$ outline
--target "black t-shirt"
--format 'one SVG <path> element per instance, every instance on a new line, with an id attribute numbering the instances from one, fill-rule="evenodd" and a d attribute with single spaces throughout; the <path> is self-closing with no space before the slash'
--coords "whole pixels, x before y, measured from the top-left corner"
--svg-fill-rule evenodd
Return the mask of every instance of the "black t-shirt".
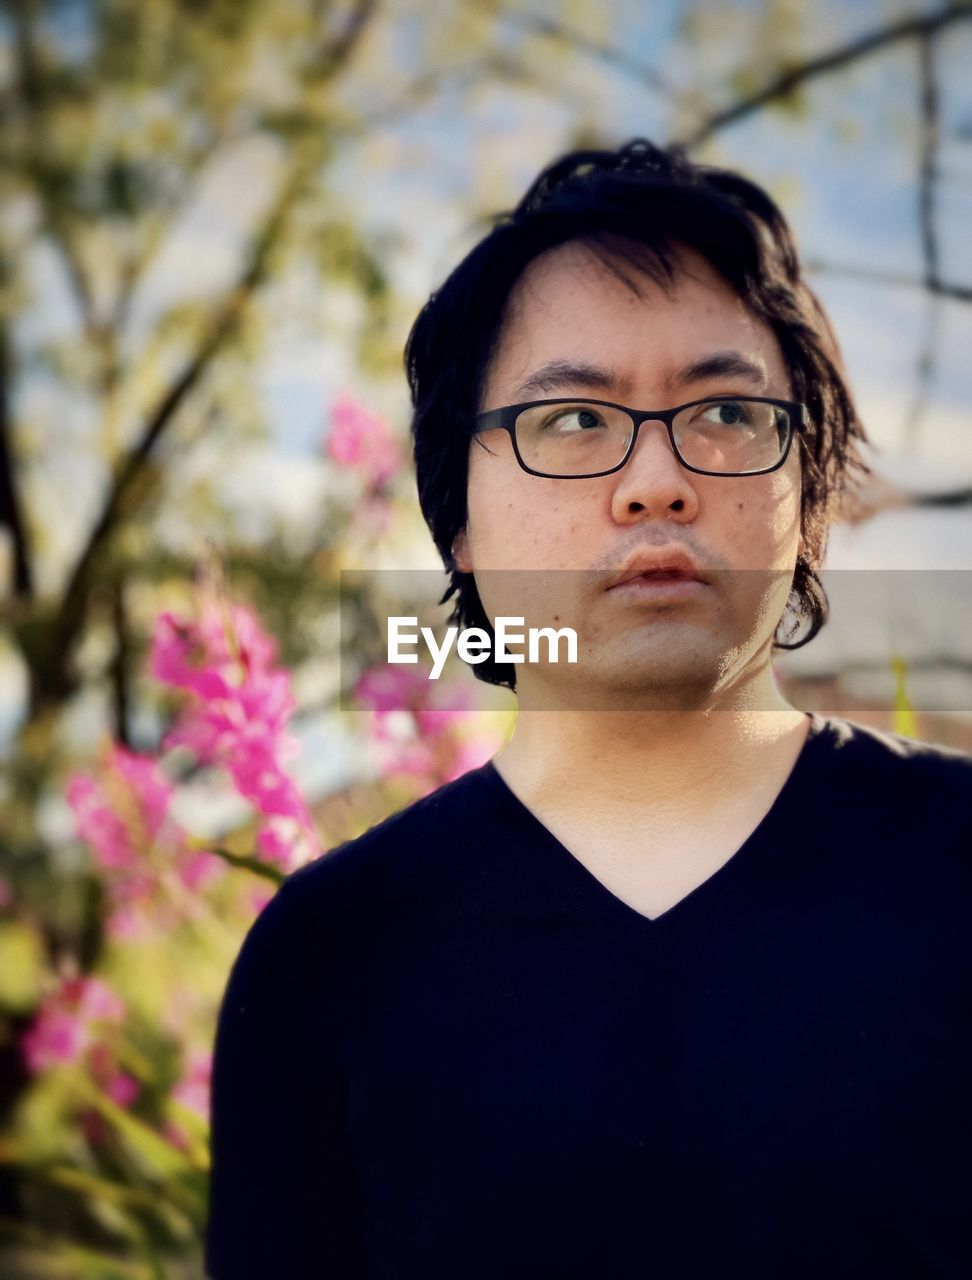
<path id="1" fill-rule="evenodd" d="M 217 1028 L 213 1087 L 213 1176 L 206 1262 L 215 1280 L 319 1277 L 323 1280 L 612 1280 L 743 1276 L 750 1280 L 972 1276 L 972 851 L 970 839 L 972 756 L 813 714 L 804 747 L 770 810 L 726 864 L 654 921 L 617 899 L 517 798 L 491 763 L 466 774 L 291 875 L 251 928 L 230 977 Z"/>

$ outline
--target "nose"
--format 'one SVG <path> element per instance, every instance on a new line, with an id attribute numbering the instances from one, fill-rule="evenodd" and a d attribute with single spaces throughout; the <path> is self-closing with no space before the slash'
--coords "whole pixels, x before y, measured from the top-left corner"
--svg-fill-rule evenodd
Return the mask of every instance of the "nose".
<path id="1" fill-rule="evenodd" d="M 697 477 L 682 466 L 673 449 L 665 423 L 647 420 L 642 423 L 633 452 L 623 468 L 609 478 L 615 481 L 611 497 L 612 515 L 619 524 L 647 516 L 658 519 L 675 518 L 684 523 L 695 519 L 699 504 L 695 484 Z"/>

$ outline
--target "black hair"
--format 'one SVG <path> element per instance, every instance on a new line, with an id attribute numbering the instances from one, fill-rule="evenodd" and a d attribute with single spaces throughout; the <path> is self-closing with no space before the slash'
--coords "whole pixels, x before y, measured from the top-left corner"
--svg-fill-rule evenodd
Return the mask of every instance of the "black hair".
<path id="1" fill-rule="evenodd" d="M 413 324 L 405 349 L 405 363 L 413 404 L 411 431 L 420 507 L 451 580 L 440 604 L 456 596 L 449 622 L 493 632 L 472 576 L 457 569 L 451 548 L 467 517 L 468 426 L 479 409 L 484 376 L 499 342 L 507 302 L 520 275 L 533 258 L 568 241 L 582 241 L 617 275 L 619 262 L 628 261 L 662 284 L 676 278 L 672 249 L 682 244 L 698 252 L 775 335 L 791 379 L 793 398 L 808 405 L 811 426 L 796 435 L 802 466 L 801 528 L 803 549 L 798 555 L 788 605 L 774 637 L 774 648 L 794 649 L 810 641 L 828 620 L 828 600 L 818 573 L 825 553 L 828 527 L 851 488 L 852 471 L 869 472 L 860 450 L 868 441 L 844 378 L 837 341 L 820 301 L 803 280 L 791 231 L 780 209 L 763 189 L 735 172 L 692 162 L 682 146 L 659 147 L 639 137 L 615 150 L 577 150 L 564 155 L 541 172 L 514 210 L 493 216 L 491 228 L 431 296 Z M 478 679 L 515 689 L 513 666 L 489 659 L 472 667 Z"/>

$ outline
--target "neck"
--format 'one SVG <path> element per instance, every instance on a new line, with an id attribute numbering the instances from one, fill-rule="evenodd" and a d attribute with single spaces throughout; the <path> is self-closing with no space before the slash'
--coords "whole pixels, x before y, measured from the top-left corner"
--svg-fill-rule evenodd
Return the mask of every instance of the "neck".
<path id="1" fill-rule="evenodd" d="M 745 691 L 718 698 L 701 710 L 589 711 L 547 705 L 544 709 L 520 709 L 511 741 L 493 758 L 498 770 L 523 798 L 550 805 L 565 803 L 600 808 L 607 801 L 616 809 L 649 809 L 660 817 L 713 811 L 746 790 L 781 753 L 796 756 L 809 727 L 808 717 L 785 700 L 767 667 L 764 680 L 747 683 Z"/>

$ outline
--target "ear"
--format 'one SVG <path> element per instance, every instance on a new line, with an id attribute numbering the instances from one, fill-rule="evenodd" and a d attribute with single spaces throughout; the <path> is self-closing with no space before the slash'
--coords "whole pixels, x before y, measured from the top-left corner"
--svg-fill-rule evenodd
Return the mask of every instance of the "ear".
<path id="1" fill-rule="evenodd" d="M 464 525 L 453 541 L 452 548 L 452 555 L 455 567 L 462 572 L 472 572 L 472 565 L 469 557 L 467 531 Z"/>

